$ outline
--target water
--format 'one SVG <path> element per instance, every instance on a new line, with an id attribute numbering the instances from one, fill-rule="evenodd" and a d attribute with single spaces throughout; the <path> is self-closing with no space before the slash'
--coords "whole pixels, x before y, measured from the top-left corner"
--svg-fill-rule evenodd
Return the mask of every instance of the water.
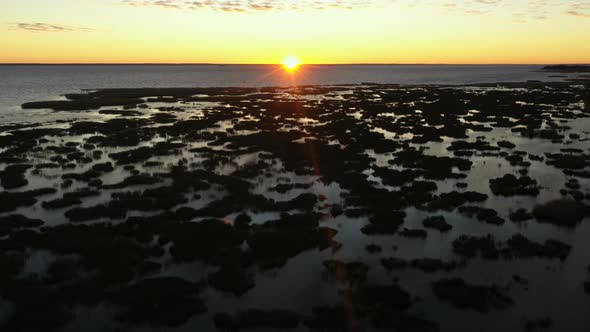
<path id="1" fill-rule="evenodd" d="M 264 309 L 287 309 L 309 316 L 312 306 L 340 303 L 338 280 L 324 277 L 322 261 L 335 257 L 344 261 L 361 261 L 371 266 L 369 279 L 372 283 L 389 284 L 393 278 L 399 278 L 403 288 L 421 298 L 411 311 L 441 323 L 441 331 L 471 331 L 475 325 L 480 331 L 521 330 L 526 318 L 553 317 L 556 327 L 570 331 L 585 331 L 590 299 L 582 290 L 582 283 L 588 279 L 587 271 L 590 230 L 587 220 L 571 230 L 532 221 L 521 226 L 508 221 L 502 227 L 481 223 L 457 213 L 437 211 L 453 224 L 454 229 L 447 233 L 430 231 L 427 240 L 407 239 L 400 236 L 364 236 L 359 229 L 367 223 L 367 217 L 350 218 L 343 215 L 322 221 L 322 225 L 339 230 L 335 240 L 344 245 L 334 256 L 331 251 L 308 250 L 291 259 L 280 269 L 256 273 L 256 286 L 241 297 L 231 296 L 210 287 L 202 293 L 209 308 L 208 313 L 194 316 L 176 331 L 208 331 L 214 329 L 212 315 L 218 312 L 232 312 L 253 307 Z M 96 112 L 56 112 L 44 110 L 20 110 L 22 102 L 61 98 L 63 94 L 87 89 L 125 87 L 282 86 L 296 84 L 359 84 L 363 82 L 413 84 L 456 84 L 536 80 L 561 80 L 554 74 L 539 72 L 540 66 L 309 66 L 293 77 L 276 66 L 0 66 L 0 124 L 46 122 L 62 119 L 93 118 L 103 120 L 115 117 Z M 413 269 L 391 272 L 384 270 L 379 258 L 396 257 L 407 259 L 429 257 L 453 260 L 451 241 L 463 234 L 482 235 L 490 233 L 502 241 L 520 231 L 534 241 L 556 238 L 574 246 L 566 262 L 538 258 L 494 261 L 470 260 L 467 267 L 450 272 L 424 273 Z M 543 188 L 539 197 L 500 197 L 492 194 L 488 180 L 516 170 L 500 157 L 471 157 L 474 167 L 462 181 L 469 183 L 469 189 L 487 194 L 489 198 L 483 206 L 497 210 L 506 220 L 510 210 L 523 206 L 529 209 L 536 203 L 561 196 L 558 191 L 567 179 L 562 172 L 543 162 L 531 162 L 530 174 Z M 529 292 L 522 285 L 511 286 L 509 293 L 517 300 L 513 307 L 484 314 L 456 308 L 435 298 L 429 282 L 445 277 L 460 277 L 477 284 L 509 284 L 513 274 L 526 276 L 530 280 Z M 129 327 L 116 322 L 117 308 L 106 303 L 90 307 L 81 305 L 74 308 L 76 315 L 61 331 L 107 331 L 121 329 L 133 331 L 164 331 L 146 326 Z M 270 193 L 268 189 L 286 176 L 294 183 L 313 183 L 314 179 L 283 171 L 280 163 L 270 168 L 273 177 L 251 179 L 256 184 L 252 192 L 281 201 L 288 200 L 305 191 L 325 195 L 328 203 L 344 204 L 339 184 L 326 185 L 316 182 L 308 190 L 294 190 L 286 194 Z M 539 155 L 563 147 L 552 142 L 515 136 L 508 128 L 495 128 L 490 132 L 470 133 L 470 140 L 479 135 L 492 144 L 500 140 L 511 140 L 522 150 Z M 155 276 L 179 276 L 187 280 L 200 281 L 216 268 L 198 262 L 178 263 L 166 255 L 160 259 L 165 268 Z M 164 171 L 182 158 L 192 165 L 200 165 L 202 157 L 186 151 L 207 143 L 192 143 L 179 155 L 153 157 L 166 165 L 154 170 L 135 165 L 144 173 Z M 62 169 L 49 170 L 27 175 L 31 184 L 17 190 L 25 190 L 43 187 L 60 187 Z M 57 258 L 49 251 L 32 251 L 22 275 L 45 275 L 48 264 Z M 49 211 L 36 206 L 19 208 L 15 213 L 42 219 L 50 226 L 67 223 L 63 210 Z M 572 127 L 571 132 L 582 133 L 582 139 L 567 146 L 571 148 L 589 149 L 586 128 L 590 128 L 590 118 L 580 118 L 565 124 Z M 199 192 L 202 198 L 196 198 L 186 205 L 198 209 L 225 195 L 222 189 Z M 421 221 L 431 214 L 412 207 L 406 210 L 408 216 L 403 227 L 422 228 Z M 214 105 L 203 103 L 181 104 L 187 111 L 177 117 L 205 116 Z M 258 161 L 256 156 L 246 152 L 217 171 L 229 175 L 237 166 Z M 450 139 L 426 144 L 427 154 L 447 156 Z M 91 135 L 50 137 L 52 141 L 38 146 L 63 145 L 68 142 L 82 142 Z M 130 173 L 119 168 L 101 178 L 107 184 L 117 183 Z M 110 201 L 110 191 L 104 190 L 100 196 L 84 199 L 83 208 Z M 255 214 L 249 211 L 256 224 L 279 218 L 277 211 Z M 437 181 L 438 194 L 455 190 L 456 180 Z M 370 153 L 382 167 L 390 167 L 391 154 Z M 0 323 L 14 307 L 0 298 Z M 378 255 L 369 254 L 364 248 L 369 242 L 382 246 L 383 252 Z M 149 102 L 143 116 L 154 113 L 161 104 Z M 103 163 L 109 154 L 130 148 L 104 148 Z M 79 165 L 70 172 L 85 172 L 90 165 Z M 583 189 L 590 188 L 590 179 L 579 179 Z M 311 103 L 318 96 L 300 96 L 301 100 Z M 42 197 L 42 201 L 61 197 L 61 189 L 56 195 Z M 318 120 L 301 118 L 298 126 Z M 87 186 L 78 182 L 69 191 Z M 363 111 L 349 114 L 362 119 Z M 231 129 L 235 123 L 229 122 L 222 130 Z M 51 155 L 40 154 L 40 162 Z M 301 325 L 295 331 L 308 331 Z M 387 130 L 375 127 L 387 135 Z M 132 215 L 143 215 L 135 210 Z"/>
<path id="2" fill-rule="evenodd" d="M 552 73 L 538 71 L 543 67 L 538 65 L 309 65 L 303 67 L 294 75 L 288 73 L 279 66 L 273 65 L 0 65 L 0 123 L 40 122 L 54 120 L 55 116 L 47 118 L 47 112 L 39 111 L 22 111 L 20 105 L 25 102 L 59 99 L 63 94 L 77 92 L 83 89 L 153 87 L 250 87 L 304 85 L 325 85 L 370 83 L 391 84 L 455 84 L 509 82 L 520 82 L 528 80 L 554 81 L 564 79 Z"/>

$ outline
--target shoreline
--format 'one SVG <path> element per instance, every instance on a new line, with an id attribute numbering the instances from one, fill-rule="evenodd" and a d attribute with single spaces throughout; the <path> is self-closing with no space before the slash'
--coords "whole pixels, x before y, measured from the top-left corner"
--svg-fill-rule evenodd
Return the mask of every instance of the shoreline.
<path id="1" fill-rule="evenodd" d="M 281 66 L 281 63 L 201 63 L 0 63 L 0 66 Z M 544 63 L 484 63 L 459 63 L 455 64 L 443 63 L 343 63 L 339 64 L 327 63 L 307 63 L 302 66 L 460 66 L 544 66 L 555 66 Z M 563 65 L 566 66 L 576 66 L 577 64 L 572 64 L 570 65 Z M 589 66 L 590 64 L 579 64 L 580 65 Z"/>

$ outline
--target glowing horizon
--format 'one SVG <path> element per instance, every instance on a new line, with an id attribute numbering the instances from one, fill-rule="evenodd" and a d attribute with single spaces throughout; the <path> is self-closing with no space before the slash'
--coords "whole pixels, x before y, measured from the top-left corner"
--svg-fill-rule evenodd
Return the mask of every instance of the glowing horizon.
<path id="1" fill-rule="evenodd" d="M 404 0 L 237 0 L 233 1 L 131 0 L 6 0 L 0 19 L 0 38 L 3 44 L 0 63 L 61 63 L 172 64 L 195 63 L 220 64 L 281 64 L 286 56 L 295 55 L 309 64 L 533 64 L 590 63 L 590 43 L 585 42 L 584 37 L 590 29 L 590 1 L 553 2 L 532 0 L 466 0 L 447 3 L 431 0 L 416 1 Z"/>

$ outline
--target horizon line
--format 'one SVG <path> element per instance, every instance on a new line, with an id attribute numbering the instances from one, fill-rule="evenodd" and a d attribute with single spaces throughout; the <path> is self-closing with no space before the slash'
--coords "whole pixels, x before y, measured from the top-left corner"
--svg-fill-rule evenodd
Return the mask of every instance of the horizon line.
<path id="1" fill-rule="evenodd" d="M 179 66 L 186 65 L 219 66 L 247 66 L 262 65 L 266 66 L 273 65 L 283 65 L 280 63 L 211 63 L 207 62 L 197 63 L 186 62 L 188 63 L 164 62 L 128 62 L 130 63 L 122 62 L 67 62 L 11 62 L 1 63 L 0 61 L 0 65 L 4 66 L 17 65 L 45 65 L 49 66 L 54 65 L 135 65 L 160 65 Z M 368 63 L 359 62 L 357 63 L 303 63 L 302 66 L 311 66 L 315 65 L 328 66 L 365 65 L 379 65 L 404 66 L 402 65 L 413 66 L 440 65 L 505 65 L 537 65 L 541 66 L 550 65 L 590 65 L 590 63 L 396 63 L 366 62 Z"/>

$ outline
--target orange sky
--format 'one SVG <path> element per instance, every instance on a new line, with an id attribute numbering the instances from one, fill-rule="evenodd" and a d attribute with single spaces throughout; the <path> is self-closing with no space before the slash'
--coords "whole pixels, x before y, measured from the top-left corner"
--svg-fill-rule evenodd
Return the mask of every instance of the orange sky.
<path id="1" fill-rule="evenodd" d="M 10 63 L 276 63 L 292 53 L 306 63 L 590 63 L 590 1 L 498 0 L 468 0 L 449 2 L 429 0 L 219 0 L 184 1 L 180 0 L 3 0 L 0 22 L 1 62 Z"/>

